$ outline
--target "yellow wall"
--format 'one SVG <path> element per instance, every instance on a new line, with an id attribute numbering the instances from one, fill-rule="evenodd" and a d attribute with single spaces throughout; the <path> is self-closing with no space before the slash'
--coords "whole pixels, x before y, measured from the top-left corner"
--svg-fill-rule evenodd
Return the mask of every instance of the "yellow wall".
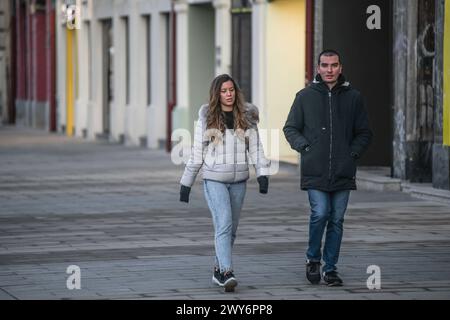
<path id="1" fill-rule="evenodd" d="M 305 73 L 305 45 L 306 41 L 305 28 L 305 17 L 306 9 L 304 0 L 279 0 L 269 3 L 267 13 L 267 79 L 266 88 L 267 116 L 266 123 L 262 124 L 269 129 L 280 129 L 280 156 L 281 160 L 287 160 L 293 162 L 298 162 L 297 153 L 290 148 L 284 136 L 282 129 L 296 93 L 304 87 Z"/>
<path id="2" fill-rule="evenodd" d="M 445 4 L 445 14 L 444 37 L 444 48 L 443 61 L 444 65 L 443 70 L 443 100 L 444 104 L 443 109 L 443 133 L 444 145 L 450 146 L 450 3 L 447 1 Z"/>

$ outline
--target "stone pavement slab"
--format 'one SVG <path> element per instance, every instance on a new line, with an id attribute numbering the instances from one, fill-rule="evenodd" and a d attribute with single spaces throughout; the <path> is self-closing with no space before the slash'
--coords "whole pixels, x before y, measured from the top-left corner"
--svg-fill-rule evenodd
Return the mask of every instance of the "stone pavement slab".
<path id="1" fill-rule="evenodd" d="M 165 152 L 65 137 L 30 129 L 0 127 L 0 264 L 0 299 L 79 299 L 236 300 L 259 299 L 263 300 L 332 299 L 369 300 L 450 299 L 450 207 L 444 203 L 415 198 L 398 191 L 352 191 L 346 218 L 339 268 L 346 285 L 340 288 L 329 288 L 323 284 L 314 286 L 305 279 L 304 254 L 307 243 L 309 207 L 306 193 L 299 190 L 298 170 L 291 166 L 282 166 L 279 173 L 270 178 L 269 195 L 259 195 L 254 175 L 250 178 L 234 251 L 234 264 L 239 283 L 236 293 L 226 294 L 210 282 L 214 251 L 212 221 L 204 199 L 200 178 L 194 185 L 189 205 L 178 201 L 179 183 L 183 167 L 173 165 Z M 381 272 L 381 290 L 367 289 L 367 267 L 377 265 Z M 69 290 L 67 269 L 71 264 L 80 267 L 81 289 Z"/>

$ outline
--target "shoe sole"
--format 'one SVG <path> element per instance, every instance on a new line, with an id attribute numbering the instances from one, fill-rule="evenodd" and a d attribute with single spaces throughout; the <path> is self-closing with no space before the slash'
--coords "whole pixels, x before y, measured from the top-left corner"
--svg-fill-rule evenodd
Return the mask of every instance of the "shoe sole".
<path id="1" fill-rule="evenodd" d="M 232 279 L 228 279 L 223 285 L 225 292 L 234 292 L 234 290 L 238 283 L 237 282 L 233 277 Z"/>
<path id="2" fill-rule="evenodd" d="M 337 282 L 333 282 L 335 283 L 327 283 L 327 286 L 332 287 L 338 287 L 343 286 L 343 283 Z"/>
<path id="3" fill-rule="evenodd" d="M 225 291 L 226 293 L 235 292 L 235 291 L 234 287 L 230 288 L 225 288 Z"/>

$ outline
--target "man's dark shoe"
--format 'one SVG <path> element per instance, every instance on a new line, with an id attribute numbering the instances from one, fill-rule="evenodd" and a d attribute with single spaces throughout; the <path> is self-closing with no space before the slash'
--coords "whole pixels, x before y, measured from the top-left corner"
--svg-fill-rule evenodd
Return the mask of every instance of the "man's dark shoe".
<path id="1" fill-rule="evenodd" d="M 321 266 L 320 262 L 315 262 L 309 261 L 306 265 L 306 276 L 309 281 L 313 284 L 317 284 L 319 283 L 321 279 L 320 266 Z"/>
<path id="2" fill-rule="evenodd" d="M 235 278 L 234 274 L 230 271 L 226 272 L 227 273 L 222 274 L 222 282 L 225 289 L 225 292 L 234 292 L 234 289 L 237 285 L 238 284 L 236 279 Z"/>
<path id="3" fill-rule="evenodd" d="M 221 274 L 219 269 L 215 267 L 213 273 L 212 281 L 216 284 L 220 286 L 223 286 L 222 279 L 222 274 Z"/>
<path id="4" fill-rule="evenodd" d="M 324 281 L 326 282 L 328 286 L 341 286 L 343 285 L 343 281 L 342 280 L 338 275 L 336 271 L 333 271 L 329 272 L 324 272 L 323 277 Z"/>

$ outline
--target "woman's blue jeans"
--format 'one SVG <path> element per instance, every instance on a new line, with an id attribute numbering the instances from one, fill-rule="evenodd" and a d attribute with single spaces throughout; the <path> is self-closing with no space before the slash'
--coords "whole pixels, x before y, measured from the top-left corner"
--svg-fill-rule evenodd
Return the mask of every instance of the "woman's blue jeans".
<path id="1" fill-rule="evenodd" d="M 339 256 L 343 230 L 344 217 L 348 202 L 350 191 L 348 190 L 330 192 L 326 192 L 310 189 L 308 193 L 311 210 L 309 229 L 309 242 L 306 257 L 309 261 L 316 262 L 320 262 L 322 257 L 321 250 L 321 244 L 325 228 L 326 226 L 326 233 L 323 251 L 323 260 L 325 264 L 322 271 L 325 272 L 335 271 Z"/>
<path id="2" fill-rule="evenodd" d="M 225 183 L 209 180 L 204 180 L 204 194 L 212 216 L 215 233 L 215 252 L 216 250 L 215 266 L 220 268 L 221 272 L 233 271 L 232 262 L 232 248 L 235 240 L 242 206 L 246 191 L 246 181 L 235 183 Z"/>

